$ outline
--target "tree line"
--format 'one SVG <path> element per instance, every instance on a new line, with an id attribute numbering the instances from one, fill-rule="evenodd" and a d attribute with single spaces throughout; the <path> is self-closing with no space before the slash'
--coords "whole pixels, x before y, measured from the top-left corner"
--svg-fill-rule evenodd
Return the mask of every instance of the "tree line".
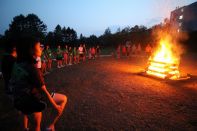
<path id="1" fill-rule="evenodd" d="M 83 36 L 83 34 L 80 34 L 78 38 L 77 36 L 77 32 L 72 28 L 68 27 L 62 27 L 58 24 L 55 28 L 54 31 L 47 32 L 47 26 L 37 15 L 33 14 L 29 14 L 26 16 L 22 15 L 15 16 L 11 22 L 8 29 L 5 31 L 4 35 L 0 35 L 0 40 L 2 46 L 6 41 L 17 39 L 18 36 L 29 36 L 39 38 L 42 43 L 47 44 L 53 47 L 55 47 L 58 45 L 62 45 L 67 44 L 73 46 L 81 44 L 79 43 L 84 43 L 90 46 L 102 45 L 103 46 L 115 46 L 120 43 L 122 43 L 128 40 L 130 40 L 133 42 L 143 42 L 141 38 L 147 37 L 149 34 L 149 30 L 144 26 L 137 26 L 137 25 L 131 28 L 127 27 L 121 30 L 119 28 L 116 33 L 112 34 L 110 28 L 107 28 L 101 36 L 97 37 L 96 35 L 92 35 L 88 37 Z M 148 38 L 143 40 L 148 41 Z"/>
<path id="2" fill-rule="evenodd" d="M 37 15 L 33 14 L 29 14 L 25 16 L 21 14 L 22 15 L 15 16 L 11 22 L 8 29 L 5 31 L 4 35 L 0 35 L 0 46 L 2 47 L 6 45 L 6 43 L 10 42 L 10 40 L 15 40 L 19 36 L 29 36 L 39 38 L 42 43 L 46 45 L 46 44 L 49 45 L 54 48 L 58 45 L 64 46 L 62 45 L 67 44 L 70 46 L 77 46 L 81 43 L 85 43 L 88 46 L 94 46 L 99 45 L 105 47 L 116 47 L 120 44 L 123 44 L 127 42 L 125 41 L 129 41 L 132 43 L 139 43 L 143 46 L 142 47 L 146 45 L 148 43 L 154 43 L 155 39 L 153 32 L 155 28 L 161 28 L 163 27 L 159 24 L 160 25 L 155 25 L 154 28 L 148 28 L 142 25 L 136 25 L 132 27 L 129 26 L 122 29 L 118 28 L 116 32 L 114 33 L 111 32 L 110 28 L 107 28 L 102 35 L 98 37 L 95 35 L 91 35 L 88 37 L 83 36 L 83 34 L 80 34 L 78 38 L 77 33 L 73 28 L 69 27 L 62 27 L 58 24 L 53 31 L 47 32 L 47 26 Z M 191 38 L 184 42 L 189 43 L 189 47 L 195 47 L 196 50 L 196 44 L 194 44 L 197 40 L 196 41 L 197 36 L 197 32 L 194 32 L 189 34 L 189 38 Z"/>

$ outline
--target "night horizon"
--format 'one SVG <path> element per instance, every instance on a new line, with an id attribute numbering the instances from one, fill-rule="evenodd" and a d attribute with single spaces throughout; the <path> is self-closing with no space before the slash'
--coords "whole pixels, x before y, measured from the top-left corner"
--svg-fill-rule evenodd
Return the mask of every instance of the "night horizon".
<path id="1" fill-rule="evenodd" d="M 0 23 L 1 27 L 0 30 L 0 34 L 4 35 L 5 30 L 9 29 L 9 25 L 15 16 L 22 14 L 23 15 L 31 14 L 32 13 L 37 15 L 47 26 L 47 32 L 53 31 L 57 24 L 58 25 L 72 28 L 76 30 L 78 37 L 81 33 L 85 36 L 89 36 L 93 34 L 99 36 L 103 34 L 105 30 L 109 27 L 111 29 L 112 33 L 116 32 L 118 28 L 122 29 L 128 26 L 142 25 L 149 28 L 154 25 L 163 22 L 164 18 L 170 18 L 170 12 L 179 6 L 180 7 L 193 3 L 196 0 L 191 0 L 171 1 L 167 1 L 161 0 L 160 2 L 152 0 L 148 2 L 144 0 L 136 2 L 132 2 L 127 0 L 123 1 L 96 1 L 91 1 L 87 0 L 85 1 L 61 1 L 57 2 L 37 1 L 38 2 L 32 1 L 11 1 L 13 2 L 7 1 L 1 1 L 0 9 L 1 17 Z M 161 10 L 161 6 L 165 8 Z"/>

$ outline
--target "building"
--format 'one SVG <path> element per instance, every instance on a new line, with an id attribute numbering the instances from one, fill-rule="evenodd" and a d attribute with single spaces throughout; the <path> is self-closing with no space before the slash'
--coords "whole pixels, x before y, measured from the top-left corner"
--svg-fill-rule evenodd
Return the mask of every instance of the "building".
<path id="1" fill-rule="evenodd" d="M 193 3 L 189 5 L 181 7 L 177 7 L 174 11 L 171 12 L 170 20 L 170 24 L 177 29 L 178 32 L 182 31 L 184 32 L 188 32 L 197 31 L 197 2 Z"/>

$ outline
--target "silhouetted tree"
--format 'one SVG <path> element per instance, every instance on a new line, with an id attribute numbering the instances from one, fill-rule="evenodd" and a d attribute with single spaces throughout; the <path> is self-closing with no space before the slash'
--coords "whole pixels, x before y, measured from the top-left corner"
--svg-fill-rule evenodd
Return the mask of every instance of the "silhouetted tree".
<path id="1" fill-rule="evenodd" d="M 125 34 L 129 33 L 130 31 L 130 27 L 128 26 L 129 27 L 125 27 L 121 32 Z"/>
<path id="2" fill-rule="evenodd" d="M 79 43 L 85 43 L 86 42 L 86 38 L 87 37 L 83 36 L 83 34 L 80 34 Z"/>
<path id="3" fill-rule="evenodd" d="M 63 27 L 61 32 L 62 34 L 62 39 L 63 43 L 68 43 L 67 36 L 67 32 L 66 27 Z"/>
<path id="4" fill-rule="evenodd" d="M 92 35 L 87 39 L 87 42 L 88 46 L 95 46 L 100 43 L 99 42 L 99 41 L 97 37 L 98 36 Z"/>
<path id="5" fill-rule="evenodd" d="M 56 47 L 55 38 L 54 37 L 54 33 L 53 32 L 49 32 L 46 36 L 45 40 L 45 44 L 46 44 L 52 47 Z"/>
<path id="6" fill-rule="evenodd" d="M 46 33 L 47 27 L 39 18 L 37 15 L 33 14 L 29 14 L 25 17 L 24 15 L 20 15 L 13 18 L 13 20 L 9 26 L 9 29 L 5 31 L 5 37 L 8 38 L 17 38 L 19 36 L 28 36 L 26 35 L 34 37 L 39 38 L 42 40 L 44 39 Z"/>
<path id="7" fill-rule="evenodd" d="M 2 35 L 0 35 L 0 48 L 1 48 L 5 45 L 3 45 L 5 37 Z"/>
<path id="8" fill-rule="evenodd" d="M 104 35 L 111 35 L 111 31 L 109 27 L 104 31 Z"/>
<path id="9" fill-rule="evenodd" d="M 55 44 L 58 45 L 62 45 L 63 43 L 62 34 L 62 30 L 60 25 L 59 24 L 55 27 L 54 34 Z"/>
<path id="10" fill-rule="evenodd" d="M 67 42 L 72 43 L 76 41 L 77 39 L 77 34 L 75 30 L 70 28 L 69 26 L 66 31 L 66 36 Z"/>

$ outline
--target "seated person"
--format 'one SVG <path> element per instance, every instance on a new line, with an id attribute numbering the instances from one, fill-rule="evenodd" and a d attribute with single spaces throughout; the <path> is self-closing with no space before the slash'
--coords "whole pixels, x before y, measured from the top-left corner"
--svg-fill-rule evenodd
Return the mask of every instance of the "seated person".
<path id="1" fill-rule="evenodd" d="M 50 124 L 48 128 L 52 131 L 56 130 L 55 129 L 55 124 L 61 115 L 64 109 L 67 102 L 67 98 L 65 95 L 57 93 L 49 93 L 46 87 L 43 76 L 40 70 L 35 67 L 35 61 L 34 56 L 39 57 L 41 56 L 42 52 L 41 48 L 40 47 L 40 42 L 33 39 L 29 37 L 22 37 L 18 39 L 16 48 L 17 50 L 17 63 L 14 65 L 9 84 L 9 87 L 14 89 L 13 93 L 14 99 L 14 104 L 15 108 L 23 113 L 23 114 L 28 116 L 28 119 L 33 118 L 32 121 L 34 123 L 30 124 L 33 125 L 32 130 L 39 131 L 40 131 L 40 125 L 42 117 L 42 111 L 45 109 L 47 101 L 57 112 L 57 114 Z"/>

